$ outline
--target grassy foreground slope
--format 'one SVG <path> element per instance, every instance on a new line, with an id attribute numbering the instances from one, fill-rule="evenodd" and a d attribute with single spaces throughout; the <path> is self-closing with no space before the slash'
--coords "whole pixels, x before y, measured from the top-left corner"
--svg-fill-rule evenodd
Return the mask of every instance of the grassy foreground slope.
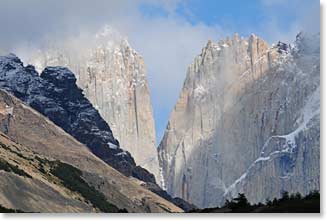
<path id="1" fill-rule="evenodd" d="M 124 176 L 97 157 L 84 145 L 79 142 L 38 112 L 27 106 L 17 98 L 0 89 L 0 131 L 3 135 L 4 141 L 9 141 L 13 144 L 5 144 L 12 146 L 15 154 L 3 148 L 4 156 L 0 156 L 5 159 L 7 155 L 16 157 L 9 163 L 13 166 L 9 169 L 19 171 L 14 168 L 17 164 L 18 169 L 24 170 L 31 178 L 21 176 L 14 173 L 1 170 L 0 187 L 0 205 L 6 208 L 15 209 L 30 212 L 88 212 L 99 211 L 106 212 L 112 208 L 123 211 L 134 212 L 184 212 L 180 208 L 141 186 L 142 182 L 135 179 Z M 36 154 L 51 161 L 59 161 L 63 164 L 71 165 L 70 171 L 78 176 L 79 183 L 65 179 L 48 164 L 40 166 L 37 161 L 30 161 L 36 157 L 28 154 Z M 60 185 L 65 189 L 58 194 L 58 186 L 52 182 L 52 178 L 59 180 Z M 110 206 L 98 203 L 103 196 Z M 57 203 L 51 205 L 49 198 L 56 198 Z M 52 177 L 45 183 L 46 176 Z M 34 169 L 29 163 L 35 164 Z M 95 194 L 94 189 L 100 193 Z M 25 160 L 20 162 L 16 159 Z M 39 178 L 34 178 L 34 174 Z"/>

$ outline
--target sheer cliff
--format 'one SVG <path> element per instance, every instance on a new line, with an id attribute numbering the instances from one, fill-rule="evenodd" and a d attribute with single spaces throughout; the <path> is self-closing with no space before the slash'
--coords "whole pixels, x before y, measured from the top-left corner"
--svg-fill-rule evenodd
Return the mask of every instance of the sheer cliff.
<path id="1" fill-rule="evenodd" d="M 189 67 L 179 99 L 172 112 L 163 138 L 159 147 L 159 159 L 163 177 L 163 185 L 171 195 L 180 197 L 200 207 L 216 206 L 223 203 L 226 198 L 236 196 L 238 192 L 244 192 L 251 202 L 262 202 L 269 198 L 279 197 L 281 191 L 298 192 L 305 194 L 314 189 L 319 189 L 320 110 L 320 35 L 299 34 L 292 45 L 281 43 L 272 46 L 253 34 L 248 39 L 240 38 L 236 33 L 233 37 L 217 42 L 210 41 Z"/>
<path id="2" fill-rule="evenodd" d="M 195 207 L 180 199 L 171 197 L 157 185 L 153 174 L 135 163 L 133 158 L 129 152 L 120 148 L 119 142 L 115 139 L 109 126 L 82 93 L 81 89 L 77 87 L 75 75 L 71 71 L 64 67 L 46 67 L 40 76 L 31 65 L 24 66 L 21 60 L 16 56 L 12 54 L 0 57 L 0 88 L 1 88 L 11 93 L 42 114 L 47 117 L 58 126 L 77 140 L 88 147 L 92 153 L 123 174 L 128 177 L 133 177 L 139 180 L 140 185 L 182 208 L 188 210 Z M 4 125 L 3 132 L 8 133 L 8 125 Z M 19 132 L 26 133 L 24 126 Z"/>
<path id="3" fill-rule="evenodd" d="M 155 146 L 155 131 L 153 113 L 148 84 L 146 76 L 146 69 L 143 58 L 130 46 L 127 40 L 116 31 L 106 25 L 103 29 L 93 36 L 86 42 L 80 39 L 68 39 L 56 44 L 50 44 L 45 46 L 27 60 L 27 63 L 33 64 L 40 73 L 46 66 L 65 66 L 72 70 L 76 77 L 78 86 L 83 90 L 83 92 L 100 114 L 110 126 L 115 137 L 120 143 L 121 148 L 131 153 L 137 164 L 145 168 L 155 175 L 156 179 L 159 180 L 159 172 L 158 159 Z"/>
<path id="4" fill-rule="evenodd" d="M 76 84 L 76 79 L 73 73 L 65 67 L 47 67 L 39 76 L 34 67 L 29 65 L 25 66 L 19 58 L 12 54 L 0 57 L 0 87 L 10 92 L 23 101 L 44 115 L 90 149 L 94 154 L 126 176 L 133 176 L 143 181 L 155 183 L 155 179 L 153 175 L 146 170 L 136 165 L 134 160 L 130 153 L 121 149 L 117 140 L 115 139 L 109 126 L 92 105 L 84 96 L 81 89 Z"/>

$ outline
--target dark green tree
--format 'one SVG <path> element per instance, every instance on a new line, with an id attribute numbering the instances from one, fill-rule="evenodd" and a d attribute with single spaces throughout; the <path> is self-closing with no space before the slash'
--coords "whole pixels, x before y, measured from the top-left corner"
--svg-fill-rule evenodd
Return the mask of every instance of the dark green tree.
<path id="1" fill-rule="evenodd" d="M 251 207 L 251 206 L 246 197 L 245 194 L 241 193 L 239 193 L 238 196 L 230 201 L 226 200 L 225 207 L 226 207 L 235 211 L 239 210 L 240 211 L 248 208 Z"/>
<path id="2" fill-rule="evenodd" d="M 246 194 L 240 193 L 239 193 L 237 198 L 234 198 L 234 200 L 238 205 L 240 207 L 245 207 L 250 206 L 250 204 L 247 199 L 245 195 Z"/>
<path id="3" fill-rule="evenodd" d="M 283 191 L 281 194 L 282 198 L 281 199 L 282 201 L 286 201 L 290 199 L 289 193 L 287 191 Z"/>

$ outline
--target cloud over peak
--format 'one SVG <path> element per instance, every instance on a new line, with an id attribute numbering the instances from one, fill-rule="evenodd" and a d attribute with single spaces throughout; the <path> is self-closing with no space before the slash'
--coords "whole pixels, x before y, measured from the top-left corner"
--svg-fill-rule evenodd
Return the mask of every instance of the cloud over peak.
<path id="1" fill-rule="evenodd" d="M 144 58 L 148 71 L 148 75 L 158 134 L 161 134 L 166 125 L 171 110 L 177 99 L 185 77 L 187 67 L 210 39 L 216 41 L 238 30 L 232 29 L 230 25 L 232 21 L 217 20 L 214 24 L 206 23 L 194 16 L 195 10 L 189 5 L 194 3 L 211 5 L 215 4 L 220 11 L 210 10 L 218 14 L 225 10 L 233 10 L 233 8 L 227 8 L 223 1 L 209 0 L 205 1 L 195 0 L 111 0 L 31 0 L 27 1 L 15 0 L 1 1 L 0 14 L 0 25 L 1 29 L 0 42 L 0 52 L 15 52 L 26 57 L 36 49 L 49 42 L 58 42 L 70 39 L 81 39 L 81 47 L 90 43 L 88 39 L 100 30 L 104 25 L 108 25 L 127 37 L 132 47 L 136 49 Z M 258 21 L 245 27 L 237 26 L 243 34 L 255 32 L 270 42 L 294 39 L 295 34 L 299 31 L 305 29 L 319 30 L 319 2 L 313 4 L 311 0 L 257 0 L 256 4 L 260 6 L 266 19 Z M 230 0 L 235 3 L 233 7 L 240 7 L 244 1 Z M 256 16 L 252 12 L 239 10 L 245 16 Z M 184 8 L 182 14 L 178 12 L 180 8 Z M 282 22 L 287 19 L 286 25 Z"/>

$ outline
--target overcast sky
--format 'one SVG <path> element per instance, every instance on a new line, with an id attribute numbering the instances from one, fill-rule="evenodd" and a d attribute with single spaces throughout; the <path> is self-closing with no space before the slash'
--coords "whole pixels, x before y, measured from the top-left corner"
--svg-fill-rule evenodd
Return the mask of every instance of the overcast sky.
<path id="1" fill-rule="evenodd" d="M 19 51 L 20 47 L 36 46 L 46 39 L 62 39 L 68 36 L 97 32 L 103 25 L 108 24 L 127 36 L 130 43 L 144 58 L 148 71 L 148 76 L 155 117 L 158 142 L 165 128 L 171 111 L 177 99 L 185 77 L 187 67 L 209 39 L 216 41 L 236 32 L 245 37 L 252 33 L 259 35 L 271 43 L 278 41 L 292 41 L 297 33 L 302 30 L 313 32 L 319 32 L 319 0 L 253 0 L 249 1 L 237 0 L 102 0 L 0 0 L 0 53 Z"/>

